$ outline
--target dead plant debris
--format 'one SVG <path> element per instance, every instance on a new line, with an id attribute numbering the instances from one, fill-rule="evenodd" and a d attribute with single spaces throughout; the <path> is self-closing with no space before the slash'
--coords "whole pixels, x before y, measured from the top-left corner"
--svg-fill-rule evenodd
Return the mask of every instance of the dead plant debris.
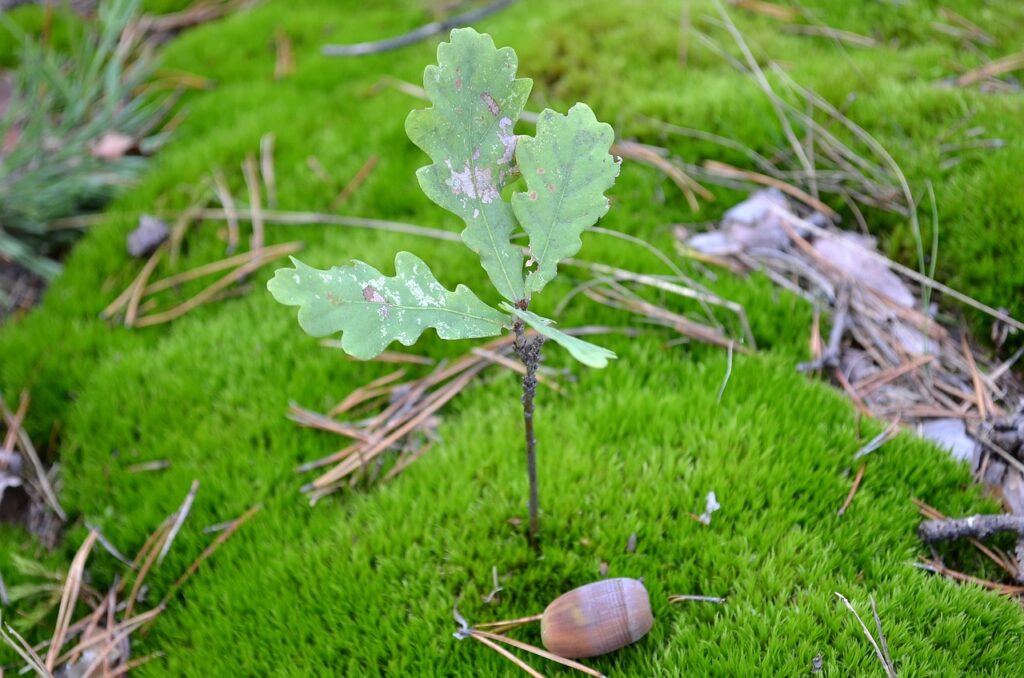
<path id="1" fill-rule="evenodd" d="M 697 234 L 677 231 L 682 249 L 695 252 L 706 262 L 718 263 L 734 271 L 761 271 L 779 285 L 805 298 L 816 309 L 811 334 L 811 360 L 798 369 L 829 375 L 863 413 L 888 422 L 888 427 L 856 451 L 854 461 L 875 452 L 902 430 L 911 430 L 947 449 L 959 460 L 971 460 L 977 478 L 999 490 L 1012 516 L 967 519 L 972 525 L 1011 524 L 1016 516 L 1024 516 L 1024 412 L 1020 405 L 1024 389 L 1009 367 L 1018 356 L 999 363 L 979 353 L 962 330 L 943 321 L 934 299 L 941 293 L 989 314 L 1010 332 L 1024 329 L 1019 321 L 893 261 L 876 251 L 874 239 L 839 229 L 821 213 L 810 211 L 805 218 L 781 190 L 763 189 L 727 212 L 718 230 Z M 978 538 L 957 521 L 922 528 L 929 542 L 933 533 Z M 839 516 L 846 512 L 862 481 L 865 467 L 861 465 Z M 992 557 L 1015 578 L 1018 565 L 1011 558 Z M 822 320 L 832 322 L 827 342 L 820 336 Z"/>
<path id="2" fill-rule="evenodd" d="M 215 552 L 235 531 L 259 510 L 258 504 L 234 520 L 186 570 L 156 604 L 147 604 L 145 580 L 149 572 L 160 563 L 185 519 L 198 486 L 197 480 L 192 486 L 181 508 L 169 516 L 146 540 L 121 577 L 117 578 L 106 593 L 96 592 L 86 585 L 86 565 L 95 544 L 103 541 L 100 533 L 93 527 L 76 554 L 63 581 L 56 624 L 51 639 L 33 647 L 7 624 L 0 631 L 0 639 L 13 648 L 25 663 L 27 669 L 46 677 L 58 676 L 123 675 L 162 654 L 158 653 L 139 658 L 132 658 L 132 635 L 147 626 L 165 610 L 179 590 L 198 570 L 201 564 Z M 73 622 L 76 609 L 83 603 L 91 610 Z M 135 612 L 138 606 L 146 606 L 145 611 Z M 132 585 L 126 597 L 129 580 Z"/>
<path id="3" fill-rule="evenodd" d="M 247 277 L 262 266 L 301 250 L 301 242 L 266 245 L 263 198 L 273 207 L 277 201 L 273 155 L 273 134 L 267 134 L 261 139 L 259 163 L 250 155 L 242 165 L 242 172 L 247 189 L 248 203 L 243 217 L 228 189 L 226 180 L 221 170 L 215 170 L 209 180 L 195 187 L 192 204 L 177 216 L 172 227 L 158 218 L 144 215 L 128 239 L 128 250 L 134 256 L 150 256 L 130 285 L 100 314 L 106 320 L 121 316 L 126 327 L 140 328 L 171 322 L 204 304 L 233 297 L 249 291 L 244 282 Z M 170 266 L 178 261 L 182 245 L 194 222 L 209 218 L 207 206 L 215 197 L 223 205 L 222 216 L 228 223 L 227 258 L 170 275 L 154 282 L 150 281 L 157 269 L 166 261 Z M 178 289 L 184 284 L 223 271 L 229 271 L 194 295 L 168 308 L 157 309 L 163 293 Z M 248 251 L 235 255 L 240 239 L 239 221 L 247 221 L 252 225 Z"/>
<path id="4" fill-rule="evenodd" d="M 443 407 L 482 374 L 490 365 L 499 365 L 518 372 L 525 368 L 511 358 L 514 336 L 508 335 L 476 348 L 450 363 L 442 361 L 423 377 L 406 379 L 408 368 L 401 368 L 372 381 L 354 391 L 325 413 L 317 413 L 292 403 L 288 416 L 299 425 L 336 434 L 351 441 L 338 451 L 319 459 L 302 464 L 295 471 L 304 473 L 330 466 L 329 470 L 302 487 L 313 505 L 326 495 L 363 482 L 386 481 L 393 478 L 428 451 L 437 440 L 438 414 Z M 561 391 L 557 372 L 545 368 L 538 376 L 539 381 L 557 392 Z M 605 327 L 583 327 L 572 331 L 577 334 L 591 334 L 615 331 Z M 400 362 L 412 365 L 425 362 L 421 359 L 411 360 L 403 353 Z"/>
<path id="5" fill-rule="evenodd" d="M 26 390 L 21 395 L 17 409 L 13 413 L 8 407 L 2 393 L 0 393 L 0 413 L 4 426 L 4 434 L 0 440 L 0 521 L 22 525 L 31 533 L 36 535 L 44 545 L 53 546 L 57 543 L 67 517 L 57 498 L 57 490 L 54 486 L 56 475 L 56 466 L 47 469 L 23 425 L 32 399 Z"/>

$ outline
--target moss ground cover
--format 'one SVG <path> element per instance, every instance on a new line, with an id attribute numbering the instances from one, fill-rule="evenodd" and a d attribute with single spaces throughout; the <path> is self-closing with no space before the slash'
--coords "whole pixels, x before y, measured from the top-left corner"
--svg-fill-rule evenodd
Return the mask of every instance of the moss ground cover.
<path id="1" fill-rule="evenodd" d="M 28 383 L 34 395 L 29 431 L 42 440 L 61 421 L 64 503 L 129 552 L 178 504 L 194 477 L 202 483 L 190 521 L 150 584 L 162 591 L 207 544 L 200 527 L 236 516 L 258 501 L 265 507 L 198 575 L 135 651 L 164 650 L 168 656 L 143 671 L 153 675 L 315 674 L 514 675 L 514 669 L 479 646 L 455 642 L 447 632 L 455 596 L 465 617 L 480 621 L 536 612 L 561 591 L 595 578 L 602 561 L 613 575 L 644 577 L 653 598 L 657 623 L 649 639 L 593 665 L 615 675 L 803 674 L 818 653 L 832 676 L 877 672 L 871 649 L 832 593 L 840 590 L 865 613 L 869 594 L 876 596 L 897 667 L 907 675 L 1010 674 L 1024 656 L 1013 636 L 1024 629 L 1018 606 L 987 593 L 926 576 L 911 566 L 919 551 L 913 495 L 954 514 L 984 508 L 967 475 L 927 446 L 902 437 L 875 455 L 851 511 L 837 519 L 856 442 L 852 410 L 837 394 L 792 372 L 804 352 L 810 309 L 759 280 L 717 279 L 715 290 L 747 306 L 762 352 L 738 357 L 720 405 L 716 402 L 726 356 L 702 347 L 663 348 L 667 335 L 606 340 L 621 358 L 603 372 L 580 372 L 582 384 L 563 398 L 543 390 L 537 407 L 545 557 L 535 561 L 509 518 L 525 516 L 516 381 L 498 372 L 456 400 L 440 428 L 444 442 L 392 483 L 308 507 L 297 492 L 296 463 L 327 453 L 337 441 L 295 427 L 283 417 L 289 400 L 324 408 L 389 367 L 350 362 L 297 332 L 292 315 L 261 290 L 271 270 L 257 274 L 255 293 L 200 309 L 171 325 L 138 332 L 109 327 L 96 316 L 138 271 L 124 252 L 124 236 L 142 212 L 185 207 L 192 186 L 216 166 L 225 169 L 236 195 L 244 193 L 239 164 L 267 131 L 276 134 L 277 191 L 282 209 L 323 210 L 372 152 L 380 156 L 378 167 L 344 211 L 459 230 L 460 225 L 422 197 L 412 174 L 426 159 L 404 136 L 405 111 L 422 103 L 374 85 L 385 75 L 418 82 L 437 41 L 358 60 L 323 59 L 320 44 L 386 37 L 425 19 L 402 4 L 278 1 L 185 34 L 165 48 L 165 66 L 211 77 L 218 86 L 186 97 L 187 121 L 141 185 L 120 199 L 79 245 L 40 310 L 0 331 L 0 385 L 9 400 Z M 891 149 L 915 186 L 935 182 L 942 227 L 939 274 L 985 301 L 1022 312 L 1020 249 L 1022 112 L 1020 98 L 935 87 L 953 58 L 971 63 L 957 43 L 930 31 L 937 3 L 876 4 L 822 3 L 815 16 L 831 26 L 874 35 L 884 46 L 840 50 L 826 39 L 784 34 L 769 18 L 734 13 L 749 40 L 833 102 L 857 93 L 847 112 Z M 687 69 L 678 65 L 678 2 L 566 2 L 520 3 L 477 27 L 519 52 L 521 73 L 537 80 L 530 109 L 586 101 L 623 135 L 661 141 L 642 114 L 724 134 L 766 152 L 784 143 L 767 104 L 753 86 L 718 57 L 693 44 Z M 488 288 L 473 255 L 460 245 L 324 227 L 270 227 L 270 241 L 303 240 L 305 262 L 324 267 L 356 256 L 390 273 L 391 253 L 404 248 L 432 262 L 440 281 Z M 612 195 L 616 205 L 602 224 L 670 248 L 670 223 L 712 219 L 740 196 L 724 189 L 700 215 L 655 171 L 627 163 Z M 935 138 L 973 109 L 976 121 L 1009 147 L 940 171 Z M 1010 2 L 987 8 L 944 3 L 986 27 L 1007 49 L 1024 24 L 1024 10 Z M 634 269 L 659 270 L 650 254 L 595 234 L 581 256 Z M 222 256 L 216 223 L 195 227 L 183 266 Z M 279 26 L 295 43 L 296 70 L 274 81 L 273 34 Z M 872 215 L 887 247 L 908 257 L 913 248 L 905 228 L 891 217 Z M 581 301 L 570 305 L 563 322 L 621 324 L 623 316 Z M 0 531 L 0 565 L 10 586 L 9 553 L 38 550 L 19 532 Z M 728 595 L 724 607 L 668 607 L 667 593 Z M 742 161 L 705 144 L 667 139 L 680 155 Z M 724 505 L 707 528 L 691 519 L 712 489 Z M 470 345 L 427 340 L 420 346 L 433 357 L 455 356 Z M 173 466 L 161 474 L 130 474 L 129 464 L 167 458 Z M 483 604 L 495 566 L 506 589 L 497 605 Z M 325 184 L 308 166 L 313 155 L 335 180 Z M 115 566 L 97 555 L 93 575 L 108 578 Z M 638 535 L 635 554 L 622 552 L 631 532 Z M 572 280 L 545 295 L 552 306 Z M 68 558 L 83 534 L 75 529 L 68 540 Z M 964 567 L 981 567 L 964 551 Z"/>

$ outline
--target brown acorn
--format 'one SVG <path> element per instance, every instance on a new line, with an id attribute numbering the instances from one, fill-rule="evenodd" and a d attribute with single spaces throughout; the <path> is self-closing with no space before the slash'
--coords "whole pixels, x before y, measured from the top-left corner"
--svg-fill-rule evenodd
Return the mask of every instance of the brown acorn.
<path id="1" fill-rule="evenodd" d="M 548 605 L 541 618 L 541 632 L 543 644 L 550 652 L 566 658 L 585 658 L 609 653 L 639 640 L 652 628 L 653 620 L 648 594 L 641 581 L 628 578 L 616 578 L 591 583 L 572 590 L 560 596 Z"/>

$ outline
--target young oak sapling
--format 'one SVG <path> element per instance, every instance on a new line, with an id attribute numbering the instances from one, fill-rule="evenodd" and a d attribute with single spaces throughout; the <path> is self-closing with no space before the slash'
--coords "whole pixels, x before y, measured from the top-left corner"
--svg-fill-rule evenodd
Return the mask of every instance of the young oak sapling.
<path id="1" fill-rule="evenodd" d="M 564 346 L 575 359 L 591 367 L 603 368 L 616 354 L 556 329 L 552 321 L 529 310 L 531 299 L 556 277 L 558 263 L 580 251 L 582 233 L 607 212 L 610 203 L 603 193 L 615 183 L 620 161 L 609 153 L 614 134 L 610 126 L 597 120 L 589 107 L 579 102 L 565 116 L 548 109 L 538 116 L 535 137 L 519 136 L 512 132 L 533 85 L 530 79 L 516 77 L 517 57 L 511 47 L 497 49 L 489 36 L 468 28 L 452 30 L 450 42 L 438 45 L 438 64 L 426 67 L 423 84 L 434 107 L 410 112 L 405 125 L 408 137 L 434 161 L 416 172 L 420 187 L 432 201 L 462 218 L 466 225 L 460 237 L 476 253 L 502 301 L 494 309 L 461 283 L 453 291 L 444 288 L 421 258 L 405 251 L 395 255 L 395 275 L 390 278 L 361 260 L 325 271 L 314 269 L 293 258 L 294 268 L 279 269 L 267 287 L 278 302 L 298 307 L 299 325 L 310 335 L 323 336 L 342 331 L 341 347 L 357 359 L 373 359 L 395 340 L 409 347 L 430 327 L 443 339 L 479 338 L 514 332 L 514 350 L 523 363 L 522 399 L 529 480 L 529 541 L 536 549 L 539 531 L 535 440 L 533 426 L 534 400 L 542 344 L 546 338 Z M 511 242 L 518 225 L 528 235 L 528 252 Z M 526 185 L 506 202 L 501 190 L 519 179 Z"/>

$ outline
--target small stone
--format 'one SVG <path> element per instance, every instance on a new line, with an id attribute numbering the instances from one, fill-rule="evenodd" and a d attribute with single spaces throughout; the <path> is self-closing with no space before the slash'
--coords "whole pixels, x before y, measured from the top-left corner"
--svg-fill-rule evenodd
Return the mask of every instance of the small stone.
<path id="1" fill-rule="evenodd" d="M 159 218 L 147 215 L 142 215 L 139 220 L 139 225 L 127 236 L 127 247 L 129 254 L 135 257 L 141 257 L 148 256 L 168 238 L 169 234 L 168 224 Z"/>

